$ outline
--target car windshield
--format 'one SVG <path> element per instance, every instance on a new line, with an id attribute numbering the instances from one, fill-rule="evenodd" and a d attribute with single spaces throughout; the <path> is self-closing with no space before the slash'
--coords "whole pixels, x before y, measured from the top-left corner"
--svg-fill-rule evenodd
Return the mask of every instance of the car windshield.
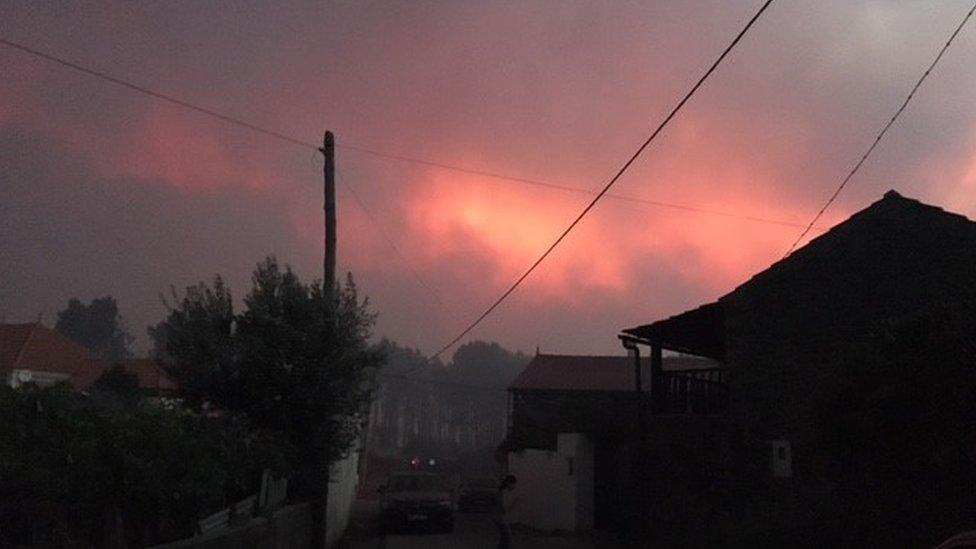
<path id="1" fill-rule="evenodd" d="M 442 483 L 439 477 L 422 475 L 414 476 L 402 476 L 392 477 L 388 484 L 388 490 L 394 492 L 419 491 L 432 491 L 442 489 Z"/>

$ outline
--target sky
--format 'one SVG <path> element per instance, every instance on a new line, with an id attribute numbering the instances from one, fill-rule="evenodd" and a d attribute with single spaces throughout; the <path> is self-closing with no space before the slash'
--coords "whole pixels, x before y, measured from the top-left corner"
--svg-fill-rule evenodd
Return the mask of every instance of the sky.
<path id="1" fill-rule="evenodd" d="M 337 140 L 339 271 L 350 272 L 378 315 L 376 334 L 431 353 L 454 337 L 518 277 L 586 205 L 589 195 L 369 156 L 345 145 L 596 191 L 604 185 L 757 10 L 761 1 L 696 0 L 603 2 L 536 0 L 521 2 L 103 2 L 99 3 L 11 2 L 0 3 L 0 37 L 307 141 L 319 142 L 328 128 Z M 718 215 L 605 198 L 521 288 L 465 339 L 495 340 L 512 349 L 572 354 L 620 354 L 619 330 L 666 317 L 715 299 L 781 258 L 802 229 L 748 218 L 760 218 L 802 225 L 809 222 L 888 120 L 970 7 L 967 1 L 777 0 L 698 93 L 612 190 L 616 194 L 732 214 Z M 139 354 L 149 347 L 144 328 L 167 314 L 159 295 L 221 274 L 240 299 L 256 263 L 271 253 L 307 280 L 322 275 L 322 158 L 313 152 L 163 102 L 0 46 L 0 318 L 7 322 L 53 321 L 69 299 L 115 296 Z M 879 199 L 888 189 L 975 218 L 976 201 L 976 22 L 969 23 L 886 138 L 817 226 L 824 230 Z"/>

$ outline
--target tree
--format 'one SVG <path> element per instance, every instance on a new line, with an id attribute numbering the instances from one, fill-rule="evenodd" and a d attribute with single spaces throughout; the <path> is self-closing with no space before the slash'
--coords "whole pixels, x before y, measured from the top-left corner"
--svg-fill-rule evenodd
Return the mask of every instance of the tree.
<path id="1" fill-rule="evenodd" d="M 175 288 L 171 288 L 172 302 L 162 299 L 170 311 L 166 319 L 155 326 L 147 329 L 154 342 L 154 355 L 164 361 L 167 372 L 178 386 L 181 397 L 187 405 L 198 410 L 206 400 L 221 402 L 225 400 L 224 393 L 232 381 L 228 378 L 233 368 L 233 363 L 240 353 L 233 332 L 235 321 L 232 295 L 219 275 L 214 277 L 211 286 L 202 282 L 194 286 L 188 287 L 182 300 L 177 294 Z"/>
<path id="2" fill-rule="evenodd" d="M 111 393 L 123 403 L 129 405 L 133 405 L 137 403 L 140 397 L 139 386 L 139 379 L 137 374 L 129 371 L 121 364 L 116 364 L 103 373 L 94 383 L 93 387 L 96 391 L 106 393 Z"/>
<path id="3" fill-rule="evenodd" d="M 118 362 L 130 356 L 128 346 L 133 339 L 126 331 L 115 300 L 111 295 L 92 300 L 90 304 L 86 305 L 76 298 L 70 299 L 66 308 L 58 313 L 58 319 L 55 327 L 57 331 L 74 341 L 90 349 L 96 357 L 113 362 Z"/>
<path id="4" fill-rule="evenodd" d="M 244 312 L 235 315 L 231 296 L 218 276 L 211 287 L 202 283 L 189 289 L 162 324 L 153 329 L 171 359 L 168 370 L 186 401 L 197 408 L 206 401 L 229 413 L 245 415 L 253 426 L 281 433 L 299 450 L 294 465 L 304 481 L 291 484 L 306 491 L 301 497 L 313 499 L 325 491 L 330 463 L 344 456 L 356 440 L 365 419 L 373 388 L 372 373 L 383 363 L 383 354 L 368 342 L 375 318 L 366 299 L 360 299 L 352 277 L 329 292 L 317 281 L 306 285 L 287 266 L 282 270 L 274 257 L 268 257 L 254 270 L 251 289 L 244 300 Z"/>
<path id="5" fill-rule="evenodd" d="M 514 380 L 529 361 L 529 357 L 519 351 L 514 353 L 504 348 L 496 342 L 474 341 L 460 345 L 453 355 L 449 371 L 456 380 L 464 383 L 502 388 L 506 388 Z"/>
<path id="6" fill-rule="evenodd" d="M 505 435 L 508 401 L 505 389 L 530 360 L 522 352 L 511 352 L 495 342 L 474 341 L 460 346 L 446 366 L 438 360 L 428 361 L 420 351 L 385 340 L 379 343 L 389 360 L 379 375 L 383 391 L 378 396 L 383 408 L 399 416 L 393 419 L 388 412 L 372 426 L 371 446 L 377 453 L 404 451 L 409 447 L 424 455 L 450 456 L 473 451 L 472 445 L 479 446 L 478 450 L 485 450 L 501 441 Z M 420 426 L 417 433 L 411 428 L 404 433 L 400 425 Z M 457 437 L 459 431 L 465 435 Z"/>
<path id="7" fill-rule="evenodd" d="M 29 383 L 17 389 L 0 386 L 0 494 L 0 547 L 42 546 L 47 547 L 109 547 L 114 521 L 105 519 L 118 516 L 123 527 L 114 531 L 116 543 L 124 531 L 128 546 L 144 547 L 191 536 L 199 516 L 212 513 L 257 490 L 261 471 L 267 468 L 280 472 L 289 445 L 271 434 L 258 431 L 235 417 L 213 418 L 194 413 L 151 406 L 126 408 L 102 405 L 73 391 L 67 384 L 45 388 Z"/>

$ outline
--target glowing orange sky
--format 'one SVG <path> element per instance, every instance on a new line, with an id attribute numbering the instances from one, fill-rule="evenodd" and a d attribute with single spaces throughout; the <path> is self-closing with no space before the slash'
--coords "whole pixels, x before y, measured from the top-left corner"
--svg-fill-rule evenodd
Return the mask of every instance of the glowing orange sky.
<path id="1" fill-rule="evenodd" d="M 5 37 L 316 143 L 327 127 L 344 143 L 572 186 L 598 190 L 754 10 L 756 2 L 674 1 L 648 5 L 496 4 L 329 5 L 325 11 L 294 2 L 230 12 L 203 6 L 156 6 L 108 3 L 77 12 L 8 4 L 0 7 Z M 222 272 L 241 296 L 252 264 L 271 252 L 309 278 L 319 273 L 321 246 L 321 162 L 312 152 L 270 140 L 12 52 L 0 49 L 0 137 L 11 152 L 0 198 L 7 199 L 0 250 L 18 261 L 5 267 L 0 312 L 12 321 L 48 317 L 69 298 L 116 294 L 135 334 L 163 316 L 156 293 Z M 801 223 L 808 221 L 886 120 L 965 10 L 965 3 L 836 2 L 776 5 L 612 192 L 739 215 Z M 378 333 L 428 351 L 447 340 L 522 273 L 588 202 L 589 196 L 375 158 L 340 147 L 340 267 L 353 273 L 380 313 Z M 496 339 L 506 346 L 564 352 L 619 352 L 614 335 L 618 329 L 660 318 L 718 297 L 783 255 L 799 228 L 608 199 L 603 201 L 526 284 L 474 337 Z M 967 28 L 880 149 L 820 225 L 830 226 L 893 189 L 971 216 L 976 212 L 976 30 Z M 369 220 L 347 189 L 353 187 L 373 214 Z"/>

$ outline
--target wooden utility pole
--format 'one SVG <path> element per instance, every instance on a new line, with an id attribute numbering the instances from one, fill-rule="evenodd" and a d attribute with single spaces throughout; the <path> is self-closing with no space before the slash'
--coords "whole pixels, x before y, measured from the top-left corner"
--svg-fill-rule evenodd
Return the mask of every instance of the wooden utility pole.
<path id="1" fill-rule="evenodd" d="M 323 147 L 319 149 L 324 155 L 324 244 L 323 281 L 326 303 L 324 311 L 326 327 L 337 320 L 334 313 L 336 281 L 336 249 L 337 245 L 335 195 L 335 173 L 334 134 L 326 130 L 323 141 Z M 317 472 L 316 476 L 323 475 L 320 496 L 312 502 L 312 529 L 310 545 L 313 549 L 323 549 L 328 536 L 326 531 L 332 526 L 328 524 L 327 513 L 329 498 L 329 486 L 331 463 L 324 472 Z"/>
<path id="2" fill-rule="evenodd" d="M 325 131 L 323 146 L 320 150 L 324 156 L 324 217 L 325 221 L 323 279 L 326 290 L 330 296 L 334 290 L 336 282 L 336 248 L 337 244 L 336 235 L 335 180 L 335 174 L 334 135 L 329 131 Z"/>

